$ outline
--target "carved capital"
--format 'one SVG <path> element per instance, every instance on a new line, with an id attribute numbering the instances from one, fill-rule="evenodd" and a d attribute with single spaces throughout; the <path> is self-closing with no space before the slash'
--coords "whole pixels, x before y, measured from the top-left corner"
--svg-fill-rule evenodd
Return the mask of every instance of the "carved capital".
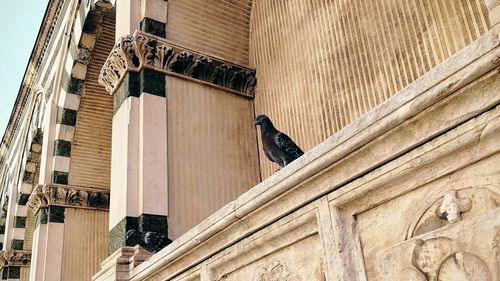
<path id="1" fill-rule="evenodd" d="M 0 251 L 0 268 L 6 267 L 9 266 L 29 266 L 29 265 L 31 261 L 31 252 L 27 251 L 10 250 Z"/>
<path id="2" fill-rule="evenodd" d="M 129 35 L 121 37 L 116 44 L 110 54 L 101 71 L 99 78 L 99 83 L 103 85 L 107 91 L 113 94 L 123 80 L 127 72 L 138 72 L 144 68 L 152 69 L 159 72 L 169 75 L 174 75 L 190 79 L 194 79 L 247 97 L 253 98 L 256 84 L 256 70 L 237 65 L 184 48 L 173 43 L 165 39 L 160 38 L 144 33 L 136 31 L 133 36 Z"/>
<path id="3" fill-rule="evenodd" d="M 37 185 L 30 197 L 27 203 L 28 207 L 32 209 L 34 213 L 37 213 L 40 208 L 46 208 L 49 206 L 58 206 L 78 208 L 97 209 L 105 210 L 109 209 L 109 191 L 82 187 L 62 185 L 52 184 L 47 184 L 43 185 Z"/>

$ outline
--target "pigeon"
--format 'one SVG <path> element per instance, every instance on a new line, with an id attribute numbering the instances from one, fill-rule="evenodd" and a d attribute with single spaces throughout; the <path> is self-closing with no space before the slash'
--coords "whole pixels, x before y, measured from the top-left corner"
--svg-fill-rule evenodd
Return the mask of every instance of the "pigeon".
<path id="1" fill-rule="evenodd" d="M 279 131 L 274 127 L 271 121 L 268 116 L 264 115 L 260 115 L 256 117 L 254 124 L 255 126 L 260 125 L 261 137 L 263 146 L 263 150 L 267 158 L 271 161 L 277 163 L 280 167 L 284 167 L 290 163 L 304 154 L 304 152 L 295 144 L 293 140 L 289 138 L 286 134 Z"/>

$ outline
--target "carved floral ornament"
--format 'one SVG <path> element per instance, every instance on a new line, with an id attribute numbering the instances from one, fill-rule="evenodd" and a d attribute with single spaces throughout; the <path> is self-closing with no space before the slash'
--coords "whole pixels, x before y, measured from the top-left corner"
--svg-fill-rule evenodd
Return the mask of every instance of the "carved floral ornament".
<path id="1" fill-rule="evenodd" d="M 27 204 L 35 213 L 41 208 L 45 208 L 51 205 L 54 205 L 68 207 L 85 208 L 98 209 L 109 209 L 109 191 L 100 190 L 80 187 L 50 184 L 45 185 L 37 185 L 30 197 Z"/>
<path id="2" fill-rule="evenodd" d="M 144 68 L 147 68 L 167 74 L 174 74 L 198 80 L 227 89 L 238 94 L 253 98 L 256 84 L 255 70 L 229 63 L 216 58 L 200 54 L 180 47 L 163 39 L 136 31 L 133 36 L 129 35 L 121 37 L 115 45 L 103 67 L 99 76 L 99 83 L 103 85 L 112 95 L 124 78 L 127 72 L 138 72 Z"/>
<path id="3" fill-rule="evenodd" d="M 7 250 L 0 252 L 0 268 L 2 268 L 8 266 L 29 266 L 31 259 L 31 252 L 27 251 Z"/>

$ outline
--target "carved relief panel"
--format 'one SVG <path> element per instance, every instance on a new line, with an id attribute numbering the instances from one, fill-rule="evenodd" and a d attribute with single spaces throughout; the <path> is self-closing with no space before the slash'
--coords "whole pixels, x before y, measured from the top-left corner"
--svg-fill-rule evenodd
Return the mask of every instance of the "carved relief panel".
<path id="1" fill-rule="evenodd" d="M 498 245 L 500 240 L 500 174 L 494 168 L 500 162 L 500 155 L 497 154 L 443 176 L 439 174 L 433 177 L 431 173 L 439 163 L 433 163 L 425 167 L 429 181 L 423 184 L 418 173 L 408 175 L 390 187 L 395 192 L 386 196 L 383 202 L 356 215 L 356 223 L 359 234 L 367 280 L 458 280 L 499 280 L 500 276 L 498 270 L 500 263 Z M 405 187 L 412 188 L 405 192 L 397 191 Z M 389 188 L 386 184 L 384 191 L 388 192 Z"/>
<path id="2" fill-rule="evenodd" d="M 500 209 L 495 209 L 477 217 L 441 228 L 379 252 L 376 257 L 376 263 L 378 267 L 378 280 L 403 280 L 426 281 L 465 281 L 480 280 L 485 281 L 498 280 L 499 276 L 500 252 L 498 245 L 500 241 Z"/>
<path id="3" fill-rule="evenodd" d="M 398 241 L 394 240 L 390 242 L 381 240 L 385 245 L 376 245 L 378 249 L 371 250 L 369 245 L 365 251 L 365 262 L 368 266 L 368 280 L 454 281 L 463 281 L 480 280 L 484 281 L 495 280 L 499 279 L 500 251 L 498 247 L 500 240 L 500 197 L 497 185 L 488 184 L 483 186 L 471 187 L 438 191 L 433 199 L 425 198 L 414 207 L 407 207 L 413 210 L 412 216 L 404 215 L 400 220 L 409 219 L 410 223 L 405 227 L 398 229 L 393 229 L 392 232 L 401 232 L 407 234 Z M 428 186 L 423 188 L 424 194 L 431 194 Z M 398 222 L 403 225 L 402 221 Z"/>
<path id="4" fill-rule="evenodd" d="M 295 214 L 290 218 L 280 222 L 245 240 L 224 252 L 221 256 L 214 259 L 208 263 L 210 280 L 225 281 L 233 280 L 238 281 L 242 280 L 257 281 L 299 281 L 303 280 L 320 281 L 326 281 L 324 271 L 324 260 L 322 256 L 322 251 L 316 216 L 316 212 L 310 210 L 308 213 L 300 215 Z"/>

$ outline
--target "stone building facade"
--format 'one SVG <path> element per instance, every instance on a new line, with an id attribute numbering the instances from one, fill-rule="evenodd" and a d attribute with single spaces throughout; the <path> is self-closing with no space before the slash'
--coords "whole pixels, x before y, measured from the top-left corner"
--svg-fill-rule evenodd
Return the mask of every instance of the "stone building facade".
<path id="1" fill-rule="evenodd" d="M 50 0 L 0 149 L 0 231 L 2 279 L 27 281 L 140 280 L 218 281 L 223 280 L 328 280 L 407 280 L 430 281 L 500 280 L 500 0 L 373 0 L 287 0 Z M 281 170 L 265 158 L 253 120 L 256 114 L 266 114 L 305 150 L 306 154 Z"/>

